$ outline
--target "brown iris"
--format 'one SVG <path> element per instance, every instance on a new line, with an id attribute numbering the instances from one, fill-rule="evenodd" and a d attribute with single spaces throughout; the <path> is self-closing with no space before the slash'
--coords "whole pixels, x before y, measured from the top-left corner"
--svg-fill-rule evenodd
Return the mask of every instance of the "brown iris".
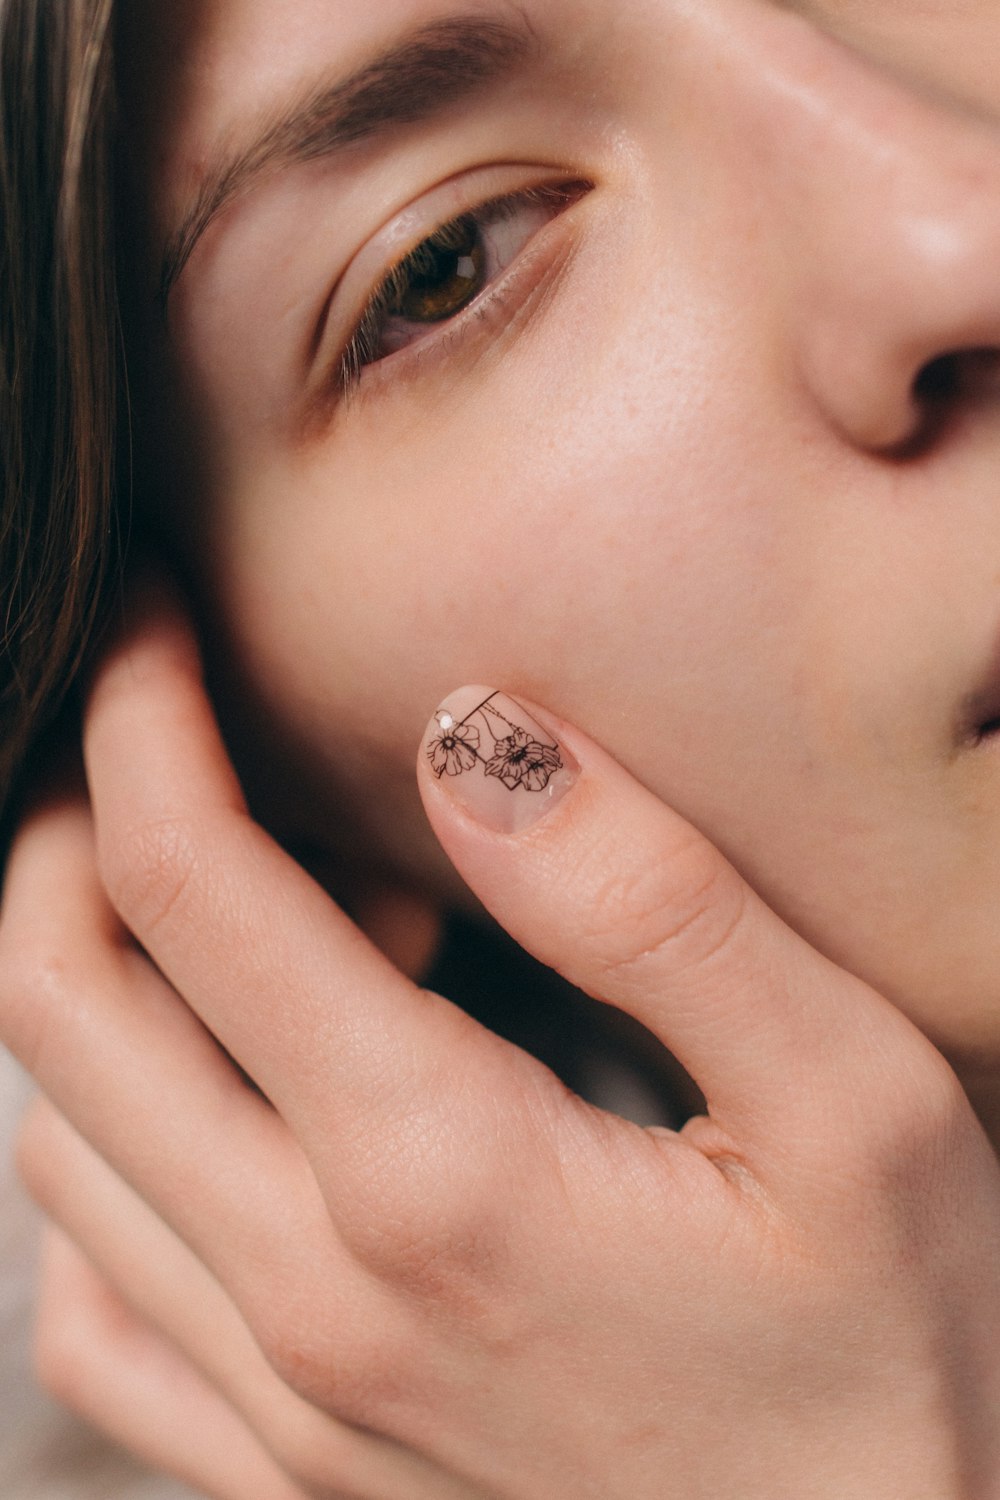
<path id="1" fill-rule="evenodd" d="M 417 322 L 432 323 L 453 317 L 482 290 L 485 255 L 477 221 L 469 214 L 446 225 L 421 243 L 393 272 L 385 306 L 386 315 Z"/>

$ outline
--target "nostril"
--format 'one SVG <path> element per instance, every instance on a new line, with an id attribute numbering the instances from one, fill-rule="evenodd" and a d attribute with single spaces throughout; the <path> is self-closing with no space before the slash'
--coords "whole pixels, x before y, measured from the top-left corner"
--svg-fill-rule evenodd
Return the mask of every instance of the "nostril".
<path id="1" fill-rule="evenodd" d="M 962 392 L 963 378 L 959 363 L 963 356 L 959 354 L 950 354 L 933 359 L 921 369 L 914 383 L 914 396 L 921 405 L 937 405 L 954 400 Z"/>
<path id="2" fill-rule="evenodd" d="M 964 701 L 960 712 L 958 741 L 962 745 L 975 747 L 990 741 L 995 743 L 1000 737 L 1000 680 L 994 667 L 983 685 Z"/>
<path id="3" fill-rule="evenodd" d="M 926 364 L 919 373 L 914 384 L 914 396 L 923 404 L 936 405 L 1000 392 L 1000 350 L 988 347 L 961 350 L 938 357 Z"/>
<path id="4" fill-rule="evenodd" d="M 1000 350 L 989 348 L 971 348 L 941 355 L 925 364 L 918 374 L 912 386 L 913 401 L 919 415 L 916 428 L 895 451 L 894 456 L 907 459 L 917 456 L 938 440 L 961 409 L 968 409 L 983 401 L 995 401 L 1000 394 Z"/>

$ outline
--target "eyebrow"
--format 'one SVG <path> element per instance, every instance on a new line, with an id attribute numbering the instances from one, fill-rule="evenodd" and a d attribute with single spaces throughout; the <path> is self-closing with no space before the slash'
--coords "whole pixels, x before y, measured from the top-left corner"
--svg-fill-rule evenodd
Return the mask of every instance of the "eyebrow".
<path id="1" fill-rule="evenodd" d="M 275 170 L 327 158 L 360 143 L 368 143 L 401 126 L 427 121 L 503 79 L 525 61 L 535 38 L 524 15 L 517 22 L 479 16 L 453 17 L 422 25 L 341 80 L 315 88 L 263 123 L 247 143 L 221 151 L 209 166 L 196 197 L 167 241 L 159 277 L 159 301 L 162 309 L 202 235 L 223 210 Z"/>

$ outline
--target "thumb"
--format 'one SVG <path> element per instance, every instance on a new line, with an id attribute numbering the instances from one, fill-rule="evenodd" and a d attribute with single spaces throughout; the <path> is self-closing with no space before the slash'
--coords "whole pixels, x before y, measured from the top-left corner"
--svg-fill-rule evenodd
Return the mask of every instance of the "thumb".
<path id="1" fill-rule="evenodd" d="M 873 1094 L 873 1070 L 898 1066 L 900 1046 L 922 1055 L 934 1049 L 885 999 L 820 955 L 776 916 L 707 839 L 643 787 L 584 735 L 487 687 L 469 687 L 451 695 L 432 720 L 420 755 L 418 775 L 427 814 L 444 849 L 483 904 L 521 945 L 586 992 L 631 1014 L 653 1032 L 680 1061 L 703 1090 L 714 1118 L 746 1129 L 752 1119 L 787 1133 L 795 1115 L 827 1105 L 842 1110 L 845 1091 Z"/>

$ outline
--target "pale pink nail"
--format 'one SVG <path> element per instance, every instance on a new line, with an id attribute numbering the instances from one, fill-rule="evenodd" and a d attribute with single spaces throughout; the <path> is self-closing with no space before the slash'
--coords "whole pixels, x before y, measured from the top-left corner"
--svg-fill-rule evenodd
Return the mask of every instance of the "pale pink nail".
<path id="1" fill-rule="evenodd" d="M 575 783 L 579 768 L 547 727 L 512 698 L 499 691 L 480 686 L 461 688 L 446 699 L 432 717 L 425 739 L 425 751 L 431 770 L 444 789 L 476 820 L 502 833 L 516 833 L 538 820 Z"/>

